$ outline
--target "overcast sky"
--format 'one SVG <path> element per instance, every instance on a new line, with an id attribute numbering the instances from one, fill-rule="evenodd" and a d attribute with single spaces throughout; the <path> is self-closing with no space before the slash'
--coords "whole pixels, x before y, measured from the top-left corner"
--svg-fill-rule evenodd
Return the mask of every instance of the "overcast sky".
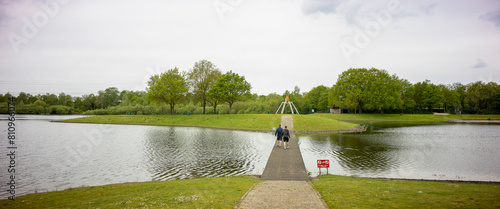
<path id="1" fill-rule="evenodd" d="M 245 77 L 252 86 L 252 93 L 263 95 L 275 92 L 280 94 L 298 85 L 303 93 L 318 85 L 333 86 L 340 73 L 350 68 L 373 68 L 384 69 L 414 83 L 428 79 L 435 84 L 469 83 L 479 81 L 500 83 L 500 0 L 394 0 L 390 1 L 348 0 L 228 0 L 146 1 L 102 0 L 89 1 L 75 0 L 0 0 L 0 94 L 26 92 L 33 94 L 63 92 L 75 96 L 93 93 L 111 87 L 116 87 L 120 90 L 145 90 L 147 81 L 151 75 L 176 67 L 183 71 L 189 71 L 197 61 L 204 59 L 211 61 L 223 72 L 231 70 Z"/>

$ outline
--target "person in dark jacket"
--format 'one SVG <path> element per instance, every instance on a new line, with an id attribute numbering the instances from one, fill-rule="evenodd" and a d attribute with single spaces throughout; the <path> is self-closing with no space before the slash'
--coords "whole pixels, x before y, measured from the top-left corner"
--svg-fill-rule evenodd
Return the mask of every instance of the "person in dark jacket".
<path id="1" fill-rule="evenodd" d="M 277 146 L 280 147 L 281 145 L 282 138 L 283 134 L 283 128 L 282 130 L 281 125 L 278 125 L 280 126 L 276 129 L 275 134 L 276 138 L 277 136 Z"/>
<path id="2" fill-rule="evenodd" d="M 285 129 L 283 131 L 283 144 L 284 142 L 283 146 L 285 150 L 288 148 L 289 148 L 289 142 L 290 134 L 288 128 L 287 130 L 287 126 L 285 126 Z"/>

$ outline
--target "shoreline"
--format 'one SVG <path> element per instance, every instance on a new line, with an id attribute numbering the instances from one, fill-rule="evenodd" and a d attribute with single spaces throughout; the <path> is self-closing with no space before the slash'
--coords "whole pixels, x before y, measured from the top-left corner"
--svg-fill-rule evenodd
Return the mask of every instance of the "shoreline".
<path id="1" fill-rule="evenodd" d="M 266 115 L 264 118 L 259 118 L 251 124 L 247 124 L 248 120 L 256 119 L 254 115 L 236 115 L 231 117 L 227 116 L 222 116 L 231 118 L 230 123 L 218 117 L 212 121 L 206 121 L 215 118 L 208 116 L 203 116 L 191 117 L 187 120 L 183 120 L 181 116 L 174 116 L 171 118 L 167 116 L 142 116 L 136 119 L 129 120 L 128 116 L 114 115 L 112 116 L 95 116 L 72 119 L 56 120 L 50 122 L 67 123 L 96 124 L 131 125 L 163 126 L 178 127 L 186 127 L 207 128 L 225 130 L 243 131 L 267 133 L 274 133 L 271 127 L 277 127 L 278 123 L 271 123 L 267 126 L 263 126 L 259 124 L 268 124 L 268 118 L 273 118 Z M 311 128 L 317 125 L 306 124 L 302 129 L 295 129 L 296 133 L 355 133 L 364 132 L 366 128 L 357 124 L 349 123 L 350 125 L 342 127 L 334 127 L 337 125 L 335 121 L 343 123 L 341 121 L 334 119 L 323 124 L 330 124 L 331 128 L 329 129 L 328 125 L 315 130 Z M 257 129 L 253 129 L 250 127 L 257 127 Z M 145 120 L 144 117 L 148 117 Z"/>
<path id="2" fill-rule="evenodd" d="M 437 123 L 435 124 L 444 123 L 486 123 L 493 124 L 500 123 L 500 119 L 489 119 L 491 120 L 485 119 L 457 119 L 441 121 L 419 121 L 399 120 L 345 120 L 339 119 L 339 121 L 348 122 L 393 122 L 412 123 Z"/>
<path id="3" fill-rule="evenodd" d="M 179 127 L 205 128 L 214 129 L 224 130 L 243 131 L 253 132 L 268 133 L 274 133 L 274 131 L 272 130 L 262 130 L 240 129 L 224 128 L 220 127 L 200 126 L 186 125 L 164 124 L 152 124 L 130 123 L 104 123 L 82 122 L 60 121 L 52 121 L 51 122 L 64 123 L 68 123 L 91 124 L 97 124 L 120 125 L 133 125 L 156 126 Z M 349 128 L 350 129 L 330 130 L 326 130 L 300 131 L 296 131 L 294 132 L 298 134 L 315 133 L 358 133 L 366 131 L 366 126 L 361 127 L 360 125 L 359 127 Z"/>
<path id="4" fill-rule="evenodd" d="M 131 123 L 104 123 L 84 122 L 78 122 L 66 121 L 63 120 L 59 121 L 52 121 L 50 122 L 65 123 L 85 124 L 97 124 L 116 125 L 131 125 L 150 126 L 158 126 L 177 127 L 200 128 L 216 129 L 223 130 L 243 131 L 254 132 L 267 133 L 271 133 L 274 131 L 270 130 L 269 131 L 263 130 L 241 129 L 236 129 L 217 127 L 204 126 L 186 125 L 166 124 L 151 124 Z"/>
<path id="5" fill-rule="evenodd" d="M 449 180 L 429 179 L 421 179 L 401 178 L 395 178 L 375 177 L 370 177 L 350 176 L 340 175 L 330 174 L 326 174 L 328 175 L 319 175 L 315 177 L 310 177 L 310 180 L 313 181 L 319 180 L 319 176 L 327 176 L 329 175 L 334 176 L 349 177 L 365 179 L 382 180 L 397 180 L 405 181 L 426 182 L 431 182 L 450 183 L 471 184 L 475 184 L 496 185 L 500 185 L 500 181 L 488 181 L 468 180 Z"/>

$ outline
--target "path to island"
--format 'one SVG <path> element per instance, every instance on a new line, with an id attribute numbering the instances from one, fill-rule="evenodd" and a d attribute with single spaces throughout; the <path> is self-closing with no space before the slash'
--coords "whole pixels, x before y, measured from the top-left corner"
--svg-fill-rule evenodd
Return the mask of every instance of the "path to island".
<path id="1" fill-rule="evenodd" d="M 329 208 L 309 181 L 308 175 L 306 171 L 302 156 L 293 130 L 293 119 L 291 115 L 282 116 L 281 124 L 283 128 L 287 125 L 290 132 L 290 148 L 286 150 L 281 147 L 277 147 L 275 144 L 261 177 L 262 181 L 252 186 L 236 205 L 235 208 Z"/>

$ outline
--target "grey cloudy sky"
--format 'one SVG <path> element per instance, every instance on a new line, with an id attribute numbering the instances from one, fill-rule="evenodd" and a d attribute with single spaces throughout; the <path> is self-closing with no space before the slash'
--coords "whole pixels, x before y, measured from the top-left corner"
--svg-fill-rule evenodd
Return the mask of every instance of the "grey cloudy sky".
<path id="1" fill-rule="evenodd" d="M 113 86 L 123 90 L 145 90 L 147 81 L 150 76 L 175 67 L 187 71 L 192 68 L 195 62 L 204 59 L 211 61 L 224 72 L 231 70 L 244 76 L 252 85 L 252 92 L 260 94 L 281 93 L 298 85 L 303 92 L 319 85 L 333 86 L 339 74 L 347 69 L 360 67 L 384 69 L 414 83 L 428 79 L 437 84 L 466 83 L 477 81 L 500 82 L 500 0 L 421 0 L 384 0 L 380 1 L 358 0 L 237 0 L 145 1 L 106 0 L 92 1 L 70 0 L 0 0 L 0 93 L 56 93 L 63 92 L 77 96 L 96 92 Z"/>

